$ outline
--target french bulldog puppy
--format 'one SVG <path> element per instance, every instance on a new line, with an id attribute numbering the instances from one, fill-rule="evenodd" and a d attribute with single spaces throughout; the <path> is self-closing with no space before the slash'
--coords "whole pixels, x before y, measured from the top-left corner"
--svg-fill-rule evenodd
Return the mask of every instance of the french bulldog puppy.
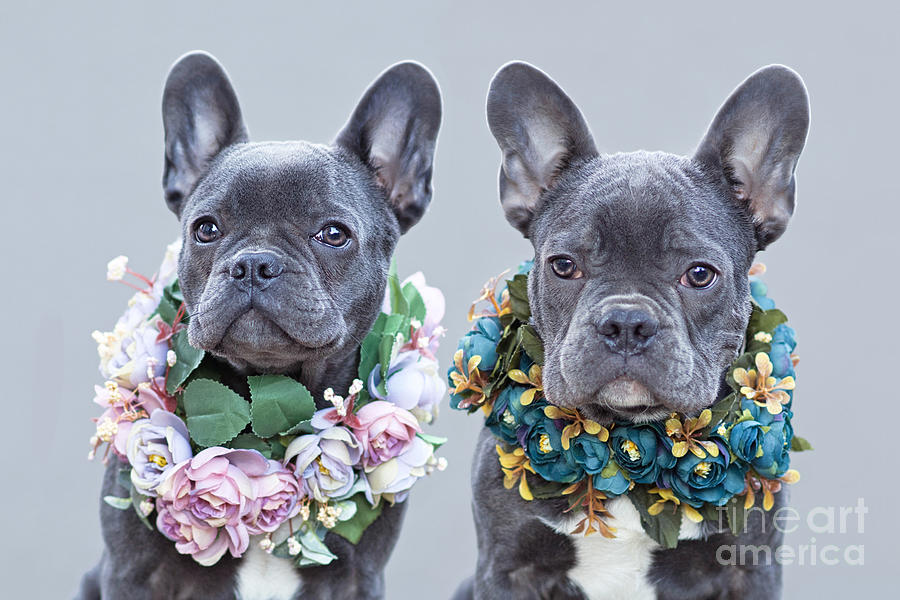
<path id="1" fill-rule="evenodd" d="M 329 145 L 304 142 L 250 142 L 237 97 L 222 66 L 209 54 L 195 51 L 179 59 L 171 69 L 164 90 L 165 166 L 163 180 L 166 204 L 181 220 L 183 245 L 178 272 L 190 320 L 189 341 L 240 374 L 273 373 L 294 375 L 320 400 L 324 388 L 347 389 L 356 375 L 360 344 L 381 308 L 391 257 L 400 236 L 421 218 L 431 199 L 432 163 L 442 113 L 440 90 L 430 73 L 418 63 L 404 62 L 390 67 L 370 86 L 335 141 Z M 331 533 L 325 542 L 339 558 L 329 566 L 297 569 L 289 561 L 266 554 L 252 541 L 248 553 L 236 560 L 226 555 L 213 567 L 204 567 L 176 551 L 171 541 L 143 526 L 131 511 L 119 511 L 101 503 L 102 530 L 106 547 L 99 564 L 84 577 L 80 597 L 112 599 L 371 599 L 384 597 L 383 570 L 399 535 L 406 503 L 388 506 L 355 546 Z M 122 495 L 116 484 L 117 463 L 106 470 L 102 494 Z"/>
<path id="2" fill-rule="evenodd" d="M 602 423 L 657 421 L 675 410 L 693 416 L 719 399 L 725 371 L 740 350 L 751 307 L 748 272 L 755 254 L 782 235 L 794 208 L 796 165 L 807 135 L 809 116 L 807 92 L 798 74 L 783 66 L 764 67 L 744 81 L 723 104 L 692 157 L 644 151 L 601 156 L 580 110 L 558 85 L 537 68 L 520 62 L 503 66 L 491 83 L 486 106 L 489 126 L 501 149 L 500 198 L 507 220 L 535 246 L 528 291 L 534 325 L 545 345 L 544 390 L 548 402 L 580 410 L 584 416 Z M 617 538 L 569 536 L 577 520 L 563 514 L 565 499 L 525 501 L 503 486 L 492 434 L 484 428 L 477 447 L 473 470 L 474 512 L 478 538 L 477 575 L 462 586 L 456 597 L 487 599 L 630 599 L 779 598 L 781 577 L 779 564 L 721 566 L 715 551 L 722 544 L 780 545 L 781 536 L 772 525 L 769 511 L 763 520 L 754 510 L 745 533 L 737 539 L 711 522 L 697 527 L 685 519 L 677 549 L 665 551 L 642 531 L 637 512 L 625 496 L 608 502 Z"/>

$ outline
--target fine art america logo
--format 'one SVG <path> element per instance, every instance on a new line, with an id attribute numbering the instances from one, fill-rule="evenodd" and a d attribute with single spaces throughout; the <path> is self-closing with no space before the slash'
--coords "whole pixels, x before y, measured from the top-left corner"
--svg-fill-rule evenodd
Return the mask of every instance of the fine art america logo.
<path id="1" fill-rule="evenodd" d="M 816 535 L 831 536 L 837 534 L 853 536 L 864 533 L 864 519 L 869 510 L 863 498 L 859 498 L 855 506 L 821 506 L 813 508 L 804 517 L 793 507 L 785 506 L 768 515 L 759 507 L 753 507 L 747 513 L 747 522 L 761 522 L 751 528 L 765 535 L 774 531 L 789 534 L 797 532 L 804 524 L 810 535 L 808 542 L 801 544 L 782 544 L 774 547 L 766 544 L 724 544 L 717 547 L 716 558 L 721 565 L 762 565 L 776 563 L 783 565 L 812 566 L 833 566 L 841 564 L 861 567 L 864 563 L 864 544 L 827 544 L 817 543 Z M 719 507 L 719 527 L 727 527 L 725 517 L 729 507 Z M 745 532 L 750 530 L 751 526 L 745 526 Z"/>

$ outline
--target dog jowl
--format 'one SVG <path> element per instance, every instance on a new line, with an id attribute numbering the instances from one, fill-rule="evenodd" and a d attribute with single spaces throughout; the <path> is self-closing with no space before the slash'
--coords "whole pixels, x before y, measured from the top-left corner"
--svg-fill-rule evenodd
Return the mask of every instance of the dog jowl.
<path id="1" fill-rule="evenodd" d="M 283 142 L 250 142 L 235 91 L 221 65 L 206 53 L 186 54 L 171 68 L 164 92 L 165 164 L 163 182 L 166 204 L 180 219 L 183 243 L 177 272 L 189 316 L 189 340 L 237 376 L 270 373 L 293 375 L 320 399 L 324 388 L 347 389 L 356 375 L 360 344 L 380 311 L 393 251 L 400 237 L 421 218 L 430 201 L 432 164 L 441 115 L 441 98 L 436 82 L 423 66 L 405 61 L 389 68 L 370 86 L 333 143 Z M 245 556 L 204 567 L 177 552 L 168 539 L 144 527 L 133 513 L 101 507 L 105 551 L 100 564 L 83 579 L 83 598 L 381 598 L 384 592 L 383 569 L 399 534 L 405 504 L 386 507 L 356 545 L 329 533 L 328 546 L 339 558 L 327 567 L 295 569 L 289 561 L 262 553 L 253 542 Z M 106 472 L 103 495 L 116 495 L 116 464 Z"/>
<path id="2" fill-rule="evenodd" d="M 500 70 L 491 84 L 487 102 L 488 124 L 501 149 L 500 200 L 508 221 L 534 244 L 534 265 L 527 282 L 533 324 L 544 343 L 543 387 L 547 402 L 572 409 L 602 424 L 658 421 L 674 411 L 693 416 L 717 400 L 725 371 L 740 351 L 751 308 L 748 274 L 754 255 L 783 234 L 794 208 L 795 168 L 808 131 L 808 99 L 802 80 L 788 68 L 772 65 L 753 74 L 734 91 L 716 115 L 693 156 L 640 152 L 600 155 L 582 113 L 560 87 L 536 67 L 513 62 Z M 626 498 L 608 502 L 617 539 L 569 537 L 562 510 L 568 505 L 555 499 L 526 502 L 503 488 L 492 435 L 485 429 L 479 442 L 473 478 L 479 541 L 478 574 L 469 586 L 477 598 L 777 597 L 781 578 L 777 565 L 727 569 L 716 564 L 715 550 L 724 535 L 709 525 L 681 535 L 690 540 L 664 551 L 642 532 L 637 513 Z M 776 543 L 771 525 L 757 520 L 749 523 L 746 543 Z"/>

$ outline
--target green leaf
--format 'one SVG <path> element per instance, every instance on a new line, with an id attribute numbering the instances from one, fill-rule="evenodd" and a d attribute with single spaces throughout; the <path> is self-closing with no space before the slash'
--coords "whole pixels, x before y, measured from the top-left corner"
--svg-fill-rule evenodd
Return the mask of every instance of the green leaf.
<path id="1" fill-rule="evenodd" d="M 436 449 L 442 445 L 447 442 L 447 438 L 432 435 L 424 433 L 418 433 L 417 436 L 418 437 L 427 443 L 431 445 Z"/>
<path id="2" fill-rule="evenodd" d="M 416 319 L 419 323 L 423 323 L 426 315 L 426 307 L 424 301 L 416 287 L 410 282 L 403 286 L 402 290 L 403 294 L 407 301 L 409 306 L 409 316 L 414 319 Z"/>
<path id="3" fill-rule="evenodd" d="M 642 527 L 647 534 L 665 548 L 673 549 L 677 546 L 682 517 L 682 511 L 677 507 L 667 504 L 659 515 L 650 515 L 647 508 L 655 502 L 655 497 L 648 493 L 646 486 L 636 485 L 627 495 L 640 515 Z"/>
<path id="4" fill-rule="evenodd" d="M 180 305 L 175 305 L 172 300 L 163 295 L 158 306 L 156 312 L 162 319 L 165 322 L 169 325 L 173 325 L 178 309 Z"/>
<path id="5" fill-rule="evenodd" d="M 392 313 L 409 317 L 410 313 L 410 306 L 406 298 L 403 293 L 397 273 L 396 262 L 392 261 L 388 277 L 388 281 L 390 292 L 390 301 Z"/>
<path id="6" fill-rule="evenodd" d="M 525 325 L 520 329 L 521 341 L 522 346 L 527 354 L 538 364 L 544 365 L 544 354 L 543 343 L 533 327 L 529 325 Z"/>
<path id="7" fill-rule="evenodd" d="M 169 370 L 166 382 L 166 389 L 169 394 L 174 394 L 178 388 L 198 366 L 202 360 L 205 354 L 203 350 L 195 348 L 189 344 L 187 329 L 183 329 L 176 334 L 172 340 L 172 347 L 176 355 L 176 363 Z"/>
<path id="8" fill-rule="evenodd" d="M 187 424 L 191 437 L 199 446 L 206 447 L 221 445 L 235 438 L 250 421 L 250 405 L 246 400 L 223 384 L 206 379 L 199 379 L 190 383 L 185 390 L 183 397 Z"/>
<path id="9" fill-rule="evenodd" d="M 151 531 L 155 531 L 155 526 L 150 523 L 147 515 L 144 515 L 140 507 L 140 503 L 144 500 L 148 500 L 151 498 L 139 493 L 132 485 L 131 496 L 131 504 L 139 520 Z"/>
<path id="10" fill-rule="evenodd" d="M 301 422 L 310 419 L 315 411 L 315 404 L 311 394 L 302 384 L 291 378 L 281 375 L 248 376 L 251 398 L 251 418 L 253 431 L 259 436 L 265 438 L 286 432 Z"/>
<path id="11" fill-rule="evenodd" d="M 793 436 L 791 444 L 791 450 L 799 452 L 813 450 L 813 448 L 809 441 L 804 438 L 797 436 Z"/>
<path id="12" fill-rule="evenodd" d="M 301 434 L 309 434 L 314 433 L 314 429 L 311 424 L 311 419 L 308 419 L 301 421 L 286 431 L 281 434 L 284 436 L 293 436 Z"/>
<path id="13" fill-rule="evenodd" d="M 517 274 L 510 280 L 507 283 L 510 300 L 510 304 L 513 314 L 525 323 L 529 320 L 531 315 L 528 297 L 528 276 L 525 274 Z"/>
<path id="14" fill-rule="evenodd" d="M 378 350 L 382 335 L 387 321 L 388 315 L 382 312 L 378 316 L 372 328 L 363 341 L 360 348 L 360 360 L 358 372 L 359 379 L 365 382 L 371 372 L 375 367 L 378 362 Z"/>
<path id="15" fill-rule="evenodd" d="M 748 325 L 747 331 L 750 336 L 752 336 L 759 332 L 764 332 L 773 333 L 775 328 L 779 325 L 787 322 L 788 320 L 785 314 L 778 309 L 762 310 L 758 306 L 754 305 Z"/>
<path id="16" fill-rule="evenodd" d="M 562 492 L 570 485 L 556 482 L 547 481 L 542 478 L 534 477 L 528 477 L 528 485 L 534 499 L 546 499 L 555 498 L 563 496 Z"/>
<path id="17" fill-rule="evenodd" d="M 132 506 L 132 501 L 130 497 L 119 497 L 108 495 L 103 497 L 104 502 L 105 502 L 112 507 L 121 510 L 126 510 Z"/>
<path id="18" fill-rule="evenodd" d="M 254 434 L 248 433 L 241 433 L 227 444 L 229 448 L 238 449 L 248 449 L 257 451 L 267 458 L 272 458 L 272 445 Z"/>
<path id="19" fill-rule="evenodd" d="M 382 511 L 383 504 L 379 503 L 376 507 L 372 507 L 369 503 L 364 494 L 358 493 L 349 499 L 356 503 L 357 508 L 356 512 L 352 518 L 346 521 L 339 521 L 330 531 L 339 535 L 354 544 L 357 544 L 366 528 L 376 520 Z"/>
<path id="20" fill-rule="evenodd" d="M 704 437 L 707 437 L 709 433 L 716 430 L 725 420 L 739 409 L 740 405 L 740 397 L 737 393 L 732 392 L 717 402 L 710 408 L 712 414 L 709 426 L 704 429 L 705 433 Z"/>

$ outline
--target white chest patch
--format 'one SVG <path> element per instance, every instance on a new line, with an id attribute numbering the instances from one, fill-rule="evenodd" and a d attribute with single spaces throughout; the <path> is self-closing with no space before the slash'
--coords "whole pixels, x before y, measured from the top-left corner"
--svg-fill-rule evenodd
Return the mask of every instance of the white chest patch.
<path id="1" fill-rule="evenodd" d="M 298 571 L 293 565 L 292 561 L 270 555 L 258 547 L 258 538 L 251 538 L 250 546 L 243 556 L 236 577 L 236 595 L 241 600 L 291 600 L 300 589 L 302 581 Z"/>
<path id="2" fill-rule="evenodd" d="M 652 561 L 652 552 L 660 546 L 643 531 L 639 514 L 628 498 L 620 497 L 605 502 L 611 516 L 608 523 L 616 529 L 616 537 L 612 539 L 605 538 L 598 533 L 587 537 L 580 535 L 570 535 L 580 517 L 572 517 L 555 524 L 549 524 L 557 531 L 568 535 L 576 546 L 576 566 L 569 571 L 568 576 L 577 583 L 591 600 L 615 600 L 625 598 L 632 600 L 652 600 L 656 598 L 656 592 L 647 577 Z M 700 537 L 700 527 L 684 518 L 678 539 L 696 539 Z"/>

